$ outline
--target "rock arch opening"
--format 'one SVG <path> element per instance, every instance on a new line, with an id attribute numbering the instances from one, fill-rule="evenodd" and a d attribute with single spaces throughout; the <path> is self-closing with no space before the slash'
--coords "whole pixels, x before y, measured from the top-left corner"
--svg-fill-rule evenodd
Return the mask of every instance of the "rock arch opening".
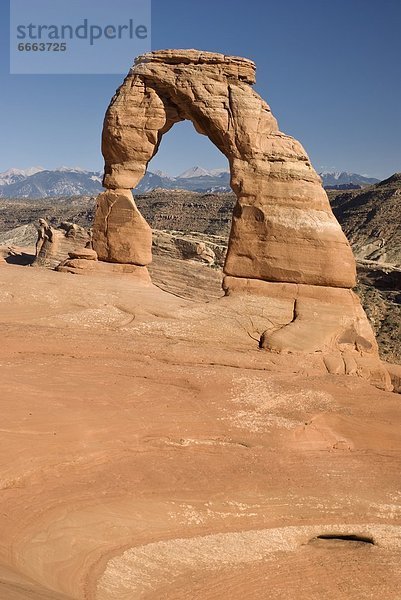
<path id="1" fill-rule="evenodd" d="M 190 171 L 192 167 L 197 167 L 211 171 L 218 172 L 225 171 L 229 174 L 229 165 L 227 157 L 210 141 L 208 137 L 197 132 L 192 122 L 188 120 L 184 120 L 175 124 L 168 133 L 164 135 L 157 152 L 149 162 L 147 166 L 147 172 L 163 172 L 175 178 L 184 173 Z M 199 171 L 199 177 L 203 173 Z"/>
<path id="2" fill-rule="evenodd" d="M 210 291 L 204 290 L 205 298 L 221 296 L 221 278 L 219 274 L 224 264 L 235 197 L 230 186 L 230 173 L 227 159 L 214 145 L 207 136 L 201 135 L 196 131 L 191 121 L 185 120 L 175 124 L 163 137 L 158 145 L 157 152 L 148 164 L 145 175 L 133 192 L 135 204 L 153 229 L 152 262 L 151 275 L 155 283 L 160 280 L 160 273 L 165 273 L 168 266 L 180 273 L 179 279 L 183 278 L 188 280 L 188 289 L 192 289 L 195 278 L 200 286 L 211 286 Z M 193 262 L 217 269 L 214 273 L 200 272 Z M 192 264 L 185 267 L 175 260 L 190 260 Z M 173 287 L 173 278 L 168 289 L 174 293 L 178 290 Z"/>
<path id="3" fill-rule="evenodd" d="M 196 232 L 202 236 L 221 236 L 227 246 L 235 195 L 231 191 L 229 166 L 226 158 L 210 141 L 207 137 L 198 134 L 190 121 L 183 121 L 174 125 L 170 131 L 163 136 L 157 152 L 148 164 L 145 175 L 133 192 L 138 208 L 154 230 L 163 230 L 179 232 L 185 235 Z M 157 252 L 155 244 L 152 251 Z M 223 196 L 219 192 L 227 192 Z"/>

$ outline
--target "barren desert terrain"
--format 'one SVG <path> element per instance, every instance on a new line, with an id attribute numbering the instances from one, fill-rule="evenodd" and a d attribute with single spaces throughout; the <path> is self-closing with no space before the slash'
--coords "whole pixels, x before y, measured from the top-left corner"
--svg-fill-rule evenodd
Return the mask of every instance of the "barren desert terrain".
<path id="1" fill-rule="evenodd" d="M 1 448 L 1 599 L 8 600 L 225 598 L 327 600 L 381 598 L 393 600 L 400 598 L 401 492 L 399 485 L 401 439 L 399 433 L 400 395 L 379 390 L 358 377 L 331 376 L 293 355 L 275 356 L 257 348 L 251 306 L 222 296 L 218 273 L 193 262 L 154 260 L 152 279 L 170 292 L 127 275 L 78 275 L 7 264 L 0 266 L 2 443 Z"/>

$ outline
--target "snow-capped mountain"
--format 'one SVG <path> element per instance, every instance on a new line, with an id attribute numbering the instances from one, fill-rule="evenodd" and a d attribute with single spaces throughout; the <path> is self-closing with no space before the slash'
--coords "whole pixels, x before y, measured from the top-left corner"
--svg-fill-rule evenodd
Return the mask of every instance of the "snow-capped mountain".
<path id="1" fill-rule="evenodd" d="M 161 170 L 154 170 L 152 173 L 159 176 L 163 178 L 172 179 L 172 177 L 167 173 Z"/>
<path id="2" fill-rule="evenodd" d="M 79 167 L 73 167 L 61 166 L 54 169 L 54 171 L 61 172 L 84 173 L 88 173 L 90 171 L 87 171 Z"/>
<path id="3" fill-rule="evenodd" d="M 34 198 L 85 195 L 96 195 L 102 191 L 102 173 L 97 171 L 88 171 L 78 167 L 72 168 L 63 166 L 53 170 L 47 170 L 41 167 L 33 167 L 29 169 L 10 169 L 0 174 L 0 197 L 19 198 Z M 178 176 L 173 177 L 161 171 L 148 171 L 135 189 L 135 194 L 142 194 L 147 193 L 157 188 L 168 189 L 180 189 L 204 193 L 221 192 L 230 192 L 230 174 L 228 170 L 223 168 L 207 170 L 198 165 L 185 171 Z M 326 188 L 363 187 L 378 182 L 376 179 L 348 172 L 320 172 L 323 183 Z"/>
<path id="4" fill-rule="evenodd" d="M 175 179 L 167 175 L 163 174 L 159 174 L 155 172 L 147 171 L 142 179 L 137 186 L 134 191 L 135 193 L 142 194 L 147 193 L 157 188 L 166 189 L 171 189 L 175 187 L 174 183 Z"/>
<path id="5" fill-rule="evenodd" d="M 89 171 L 78 168 L 61 167 L 54 170 L 46 170 L 35 166 L 34 168 L 25 170 L 12 169 L 0 174 L 0 197 L 19 198 L 38 198 L 62 196 L 89 195 L 96 195 L 102 191 L 102 173 Z"/>
<path id="6" fill-rule="evenodd" d="M 0 174 L 0 186 L 5 185 L 9 185 L 23 180 L 32 175 L 44 170 L 44 167 L 32 167 L 27 169 L 20 169 L 12 168 Z"/>
<path id="7" fill-rule="evenodd" d="M 180 174 L 177 178 L 182 178 L 184 179 L 196 177 L 208 176 L 209 174 L 207 170 L 202 168 L 203 167 L 195 166 Z"/>
<path id="8" fill-rule="evenodd" d="M 102 191 L 102 172 L 88 171 L 78 167 L 72 168 L 63 166 L 53 170 L 47 170 L 40 167 L 34 167 L 26 170 L 12 169 L 0 174 L 0 197 L 19 198 L 35 198 L 59 196 L 96 195 Z M 229 171 L 224 169 L 207 170 L 200 167 L 193 167 L 176 177 L 172 177 L 160 171 L 148 171 L 135 189 L 135 193 L 147 193 L 157 188 L 168 189 L 181 189 L 202 192 L 223 192 L 230 191 L 229 182 L 230 178 Z"/>
<path id="9" fill-rule="evenodd" d="M 172 177 L 155 173 L 148 170 L 133 192 L 139 194 L 147 193 L 156 188 L 169 189 L 182 189 L 186 190 L 206 193 L 211 192 L 227 192 L 231 191 L 230 184 L 230 172 L 223 169 L 217 169 L 209 171 L 200 167 L 194 167 L 185 171 L 176 177 Z"/>
<path id="10" fill-rule="evenodd" d="M 229 170 L 227 169 L 220 168 L 208 170 L 199 166 L 195 166 L 191 168 L 178 175 L 176 179 L 187 179 L 201 177 L 207 177 L 219 175 L 223 173 L 229 173 Z"/>
<path id="11" fill-rule="evenodd" d="M 362 187 L 376 183 L 380 180 L 355 173 L 345 172 L 328 172 L 324 171 L 319 173 L 323 183 L 324 187 L 332 187 L 351 186 L 353 185 Z"/>

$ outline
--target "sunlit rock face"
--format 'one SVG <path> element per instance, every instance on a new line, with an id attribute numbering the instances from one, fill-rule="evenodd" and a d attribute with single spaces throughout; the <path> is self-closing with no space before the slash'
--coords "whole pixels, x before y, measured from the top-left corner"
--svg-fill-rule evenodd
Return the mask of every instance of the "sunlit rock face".
<path id="1" fill-rule="evenodd" d="M 251 87 L 255 80 L 255 64 L 247 59 L 191 50 L 164 50 L 140 56 L 114 97 L 106 114 L 103 133 L 103 152 L 105 159 L 104 185 L 109 189 L 134 188 L 145 173 L 148 162 L 156 153 L 162 137 L 177 121 L 191 120 L 197 131 L 208 136 L 230 161 L 231 185 L 239 200 L 235 209 L 225 272 L 230 275 L 268 280 L 352 288 L 355 282 L 355 264 L 350 247 L 331 211 L 327 196 L 316 173 L 300 143 L 279 131 L 277 122 L 266 103 Z M 105 260 L 115 260 L 111 246 L 108 253 L 103 253 Z M 100 221 L 96 226 L 100 232 L 106 226 Z M 136 261 L 135 252 L 131 261 Z"/>
<path id="2" fill-rule="evenodd" d="M 357 297 L 350 292 L 355 283 L 355 261 L 349 244 L 331 210 L 326 193 L 301 144 L 293 138 L 279 131 L 277 122 L 266 102 L 252 89 L 255 78 L 255 64 L 248 59 L 194 50 L 161 50 L 139 56 L 112 100 L 105 116 L 102 145 L 105 162 L 104 186 L 109 190 L 99 196 L 94 228 L 94 247 L 100 260 L 145 266 L 151 262 L 151 232 L 135 205 L 130 191 L 141 180 L 152 157 L 156 154 L 163 135 L 178 121 L 190 120 L 199 133 L 207 136 L 228 159 L 231 173 L 231 186 L 237 197 L 224 268 L 225 278 L 223 286 L 228 297 L 261 294 L 266 297 L 266 311 L 273 310 L 277 299 L 289 306 L 288 317 L 276 323 L 270 319 L 260 338 L 260 348 L 276 353 L 320 353 L 328 371 L 372 378 L 383 388 L 389 387 L 389 379 L 380 362 L 374 336 Z"/>

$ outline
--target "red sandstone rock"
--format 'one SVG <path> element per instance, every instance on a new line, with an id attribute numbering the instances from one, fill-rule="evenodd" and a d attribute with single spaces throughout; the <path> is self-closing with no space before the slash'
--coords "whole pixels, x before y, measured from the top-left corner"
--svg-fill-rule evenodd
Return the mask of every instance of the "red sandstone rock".
<path id="1" fill-rule="evenodd" d="M 260 347 L 277 354 L 320 354 L 322 367 L 330 372 L 365 377 L 384 389 L 391 389 L 390 379 L 379 358 L 374 336 L 358 299 L 350 290 L 355 284 L 355 261 L 349 244 L 333 214 L 320 180 L 300 143 L 279 131 L 277 122 L 265 101 L 253 91 L 255 64 L 246 59 L 192 50 L 164 50 L 140 56 L 112 100 L 105 116 L 102 143 L 105 166 L 104 185 L 110 190 L 99 196 L 94 228 L 93 244 L 101 260 L 145 265 L 150 262 L 151 233 L 135 206 L 130 191 L 142 179 L 149 161 L 157 151 L 163 135 L 176 123 L 185 119 L 191 120 L 197 131 L 206 135 L 229 159 L 231 174 L 231 186 L 237 196 L 224 271 L 226 275 L 224 286 L 229 299 L 235 294 L 244 300 L 239 300 L 241 314 L 250 316 L 250 294 L 264 295 L 270 300 L 251 317 L 274 325 L 261 330 L 258 340 Z M 280 315 L 278 324 L 274 324 L 278 307 Z"/>
<path id="2" fill-rule="evenodd" d="M 118 263 L 129 263 L 141 266 L 149 264 L 151 260 L 152 231 L 136 207 L 130 190 L 119 189 L 106 191 L 98 196 L 95 220 L 93 227 L 93 246 L 100 260 Z"/>
<path id="3" fill-rule="evenodd" d="M 355 264 L 350 247 L 333 214 L 319 178 L 299 142 L 280 132 L 268 105 L 250 86 L 254 81 L 255 66 L 250 60 L 197 51 L 170 50 L 149 53 L 139 58 L 113 99 L 106 114 L 103 133 L 103 152 L 105 159 L 104 185 L 109 188 L 133 188 L 145 173 L 148 161 L 154 156 L 163 135 L 178 121 L 189 118 L 200 133 L 206 134 L 228 158 L 231 170 L 231 185 L 239 200 L 235 209 L 225 270 L 229 275 L 267 280 L 344 287 L 352 287 L 355 283 Z M 106 235 L 104 227 L 98 222 L 98 237 Z M 113 252 L 114 241 L 109 240 L 109 252 Z M 127 262 L 126 255 L 118 259 Z"/>

